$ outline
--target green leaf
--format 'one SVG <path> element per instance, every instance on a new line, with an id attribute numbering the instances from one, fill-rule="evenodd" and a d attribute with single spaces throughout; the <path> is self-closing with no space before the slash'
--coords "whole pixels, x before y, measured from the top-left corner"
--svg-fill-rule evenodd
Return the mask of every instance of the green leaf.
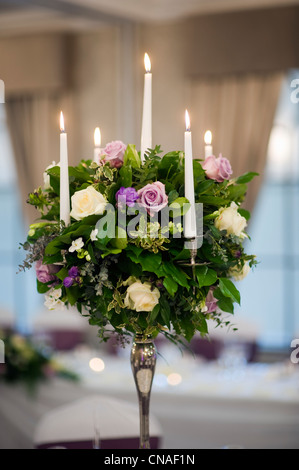
<path id="1" fill-rule="evenodd" d="M 195 187 L 195 192 L 200 195 L 208 191 L 210 187 L 214 185 L 215 184 L 214 180 L 206 180 L 201 182 L 196 186 Z"/>
<path id="2" fill-rule="evenodd" d="M 114 247 L 122 250 L 126 248 L 128 243 L 127 238 L 127 232 L 122 228 L 117 226 L 116 229 L 116 236 L 115 238 L 111 240 L 110 244 Z"/>
<path id="3" fill-rule="evenodd" d="M 250 212 L 249 211 L 242 208 L 239 208 L 238 211 L 242 217 L 243 216 L 246 220 L 249 220 L 251 216 Z"/>
<path id="4" fill-rule="evenodd" d="M 121 186 L 127 187 L 131 187 L 132 185 L 132 169 L 131 165 L 123 165 L 119 171 L 120 177 L 121 177 L 120 180 Z"/>
<path id="5" fill-rule="evenodd" d="M 236 301 L 239 305 L 240 303 L 240 294 L 239 292 L 233 283 L 233 282 L 226 278 L 220 278 L 219 281 L 219 287 L 224 296 L 227 297 L 231 298 L 235 303 Z"/>
<path id="6" fill-rule="evenodd" d="M 74 287 L 66 288 L 66 292 L 67 294 L 68 300 L 72 306 L 75 305 L 75 304 L 78 299 L 80 294 L 80 290 L 78 286 Z"/>
<path id="7" fill-rule="evenodd" d="M 229 197 L 232 201 L 237 201 L 243 199 L 247 191 L 247 186 L 244 182 L 244 184 L 231 185 L 227 188 L 227 192 Z"/>
<path id="8" fill-rule="evenodd" d="M 140 157 L 136 149 L 135 145 L 129 144 L 126 149 L 126 150 L 124 154 L 124 166 L 129 165 L 133 168 L 140 168 L 141 164 Z"/>
<path id="9" fill-rule="evenodd" d="M 158 171 L 159 169 L 159 178 L 165 178 L 169 179 L 176 174 L 179 164 L 179 154 L 177 153 L 169 153 L 165 155 L 164 155 L 159 164 Z"/>
<path id="10" fill-rule="evenodd" d="M 184 271 L 175 266 L 172 262 L 168 261 L 164 262 L 162 266 L 162 270 L 167 274 L 165 275 L 171 276 L 175 282 L 184 287 L 189 288 L 189 284 L 188 281 L 187 276 Z"/>
<path id="11" fill-rule="evenodd" d="M 169 304 L 166 298 L 165 297 L 161 297 L 160 300 L 160 310 L 161 316 L 164 322 L 169 329 L 170 327 L 170 318 L 171 312 Z"/>
<path id="12" fill-rule="evenodd" d="M 169 210 L 172 213 L 174 218 L 183 215 L 185 215 L 188 211 L 190 207 L 190 204 L 187 198 L 183 197 L 178 197 L 180 198 L 176 198 L 169 206 Z"/>
<path id="13" fill-rule="evenodd" d="M 40 282 L 37 278 L 36 282 L 37 280 L 37 289 L 38 293 L 43 294 L 47 292 L 51 288 L 48 284 Z"/>
<path id="14" fill-rule="evenodd" d="M 142 252 L 140 256 L 138 256 L 131 251 L 127 251 L 127 255 L 133 262 L 141 264 L 143 271 L 147 271 L 156 273 L 158 272 L 161 265 L 162 260 L 162 256 L 161 253 L 159 253 L 155 254 L 143 251 Z"/>
<path id="15" fill-rule="evenodd" d="M 168 204 L 170 204 L 176 200 L 179 196 L 178 192 L 175 190 L 171 190 L 168 195 Z M 166 189 L 167 191 L 167 186 Z"/>
<path id="16" fill-rule="evenodd" d="M 222 207 L 228 205 L 230 201 L 216 196 L 203 196 L 199 195 L 198 202 L 200 202 L 207 205 L 212 205 L 218 207 Z"/>
<path id="17" fill-rule="evenodd" d="M 198 181 L 203 180 L 205 177 L 205 171 L 202 167 L 200 161 L 196 160 L 198 159 L 193 159 L 193 168 L 194 178 Z"/>
<path id="18" fill-rule="evenodd" d="M 160 311 L 160 304 L 157 304 L 153 309 L 150 314 L 149 319 L 149 323 L 153 323 L 156 319 L 156 318 L 158 315 Z"/>
<path id="19" fill-rule="evenodd" d="M 217 280 L 217 274 L 214 270 L 209 268 L 206 266 L 197 266 L 196 269 L 196 276 L 198 281 L 199 287 L 208 286 L 213 285 Z"/>
<path id="20" fill-rule="evenodd" d="M 171 296 L 173 297 L 176 292 L 177 292 L 178 286 L 177 282 L 176 282 L 170 277 L 165 277 L 163 281 L 163 285 Z"/>
<path id="21" fill-rule="evenodd" d="M 213 293 L 214 297 L 218 299 L 217 306 L 224 312 L 233 314 L 234 312 L 234 305 L 232 299 L 223 295 L 223 294 L 219 288 L 216 288 Z"/>
<path id="22" fill-rule="evenodd" d="M 251 181 L 254 177 L 259 175 L 259 173 L 253 172 L 248 172 L 241 176 L 240 176 L 236 179 L 236 183 L 239 184 L 247 183 Z"/>
<path id="23" fill-rule="evenodd" d="M 91 175 L 84 169 L 79 169 L 75 167 L 69 167 L 69 172 L 70 182 L 75 181 L 80 183 L 84 183 L 91 182 Z"/>
<path id="24" fill-rule="evenodd" d="M 65 277 L 69 276 L 68 275 L 68 271 L 67 268 L 63 267 L 57 274 L 56 272 L 56 275 L 59 279 L 63 281 Z"/>
<path id="25" fill-rule="evenodd" d="M 195 332 L 195 328 L 189 318 L 183 318 L 180 320 L 181 328 L 183 329 L 184 335 L 187 341 L 190 342 Z"/>
<path id="26" fill-rule="evenodd" d="M 43 264 L 51 264 L 58 263 L 63 261 L 63 257 L 60 251 L 53 255 L 48 255 L 50 256 L 45 255 L 43 259 Z"/>

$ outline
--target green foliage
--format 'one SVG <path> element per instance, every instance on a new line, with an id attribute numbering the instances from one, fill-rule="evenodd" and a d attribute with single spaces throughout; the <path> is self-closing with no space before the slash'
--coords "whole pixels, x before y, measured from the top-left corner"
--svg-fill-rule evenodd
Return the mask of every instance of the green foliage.
<path id="1" fill-rule="evenodd" d="M 102 215 L 91 215 L 79 221 L 72 219 L 69 226 L 65 227 L 59 220 L 60 167 L 55 166 L 47 170 L 51 185 L 45 189 L 39 188 L 29 195 L 28 202 L 38 209 L 42 222 L 38 222 L 30 227 L 27 240 L 23 247 L 28 251 L 28 257 L 22 268 L 26 269 L 39 259 L 48 265 L 61 265 L 55 282 L 44 283 L 37 281 L 37 292 L 50 296 L 61 291 L 59 301 L 68 306 L 75 306 L 82 315 L 88 316 L 90 324 L 98 326 L 100 339 L 106 341 L 111 330 L 123 337 L 139 332 L 155 335 L 162 333 L 172 341 L 180 341 L 181 336 L 189 342 L 197 331 L 203 336 L 208 334 L 207 319 L 215 320 L 216 325 L 229 323 L 222 319 L 222 312 L 234 314 L 234 303 L 240 303 L 240 294 L 233 281 L 230 268 L 242 267 L 246 261 L 252 268 L 256 263 L 255 256 L 246 254 L 243 247 L 245 237 L 237 237 L 217 228 L 215 224 L 220 209 L 227 207 L 233 202 L 237 204 L 239 215 L 248 220 L 251 214 L 241 207 L 247 191 L 247 185 L 257 173 L 250 172 L 234 179 L 220 183 L 207 177 L 200 160 L 193 160 L 195 201 L 203 204 L 203 244 L 197 251 L 195 270 L 190 264 L 190 252 L 185 248 L 182 233 L 183 216 L 189 208 L 189 201 L 185 198 L 184 175 L 184 153 L 178 150 L 163 155 L 160 146 L 147 150 L 145 161 L 141 166 L 140 156 L 134 145 L 128 145 L 124 155 L 124 164 L 119 168 L 111 168 L 109 163 L 96 164 L 90 161 L 81 161 L 77 167 L 69 167 L 70 195 L 91 185 L 105 196 L 106 200 L 116 208 L 116 192 L 122 187 L 132 187 L 137 191 L 148 184 L 158 181 L 164 184 L 170 208 L 168 224 L 163 226 L 162 219 L 158 221 L 139 219 L 135 228 L 128 234 L 127 227 L 136 215 L 133 210 L 126 218 L 126 226 L 121 225 L 113 216 L 107 223 L 97 226 L 107 216 L 109 209 Z M 128 307 L 127 296 L 128 286 L 135 282 L 148 283 L 151 287 L 151 292 L 159 292 L 158 302 L 148 311 Z M 217 310 L 207 313 L 206 304 L 207 294 L 212 291 L 217 303 Z M 74 266 L 80 272 L 71 285 L 63 284 Z M 80 248 L 71 248 L 78 239 L 82 242 Z M 108 230 L 116 227 L 114 235 Z M 181 218 L 181 223 L 177 223 L 176 218 Z"/>

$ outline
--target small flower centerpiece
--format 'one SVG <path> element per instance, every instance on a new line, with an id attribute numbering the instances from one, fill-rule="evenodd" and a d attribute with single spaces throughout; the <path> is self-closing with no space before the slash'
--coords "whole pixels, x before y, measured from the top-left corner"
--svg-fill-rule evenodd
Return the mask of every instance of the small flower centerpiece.
<path id="1" fill-rule="evenodd" d="M 0 364 L 0 381 L 9 384 L 21 383 L 25 385 L 29 393 L 32 394 L 36 392 L 38 384 L 48 380 L 53 377 L 58 377 L 77 382 L 80 378 L 77 374 L 61 365 L 52 355 L 46 345 L 36 343 L 33 338 L 16 333 L 5 333 L 0 331 L 0 337 L 3 341 L 5 346 L 5 359 L 4 364 Z"/>
<path id="2" fill-rule="evenodd" d="M 240 293 L 233 282 L 244 277 L 255 263 L 255 256 L 245 253 L 243 244 L 247 237 L 245 230 L 250 213 L 240 207 L 247 190 L 247 184 L 256 173 L 249 173 L 232 179 L 232 170 L 229 161 L 223 157 L 210 156 L 204 160 L 194 159 L 193 164 L 195 202 L 201 209 L 198 220 L 201 231 L 197 236 L 196 265 L 194 271 L 189 263 L 190 255 L 184 235 L 184 218 L 191 206 L 185 196 L 184 170 L 184 152 L 176 151 L 163 155 L 159 146 L 148 151 L 142 164 L 135 147 L 115 140 L 99 151 L 98 161 L 81 161 L 76 167 L 69 167 L 70 222 L 67 226 L 60 219 L 60 166 L 53 164 L 46 170 L 46 184 L 30 194 L 28 202 L 39 210 L 41 218 L 30 226 L 27 239 L 23 246 L 27 253 L 22 269 L 35 265 L 38 292 L 45 295 L 45 305 L 51 309 L 72 306 L 88 318 L 90 324 L 97 325 L 100 339 L 106 341 L 113 333 L 125 342 L 127 337 L 138 333 L 155 337 L 160 333 L 174 341 L 184 338 L 189 342 L 197 331 L 202 335 L 208 335 L 207 320 L 214 320 L 216 325 L 230 325 L 235 303 L 240 303 Z"/>

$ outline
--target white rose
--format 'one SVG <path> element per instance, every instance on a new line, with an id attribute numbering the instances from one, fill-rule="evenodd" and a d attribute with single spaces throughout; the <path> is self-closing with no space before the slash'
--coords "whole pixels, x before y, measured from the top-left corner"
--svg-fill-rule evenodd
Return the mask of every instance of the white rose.
<path id="1" fill-rule="evenodd" d="M 160 293 L 156 287 L 152 288 L 151 284 L 148 282 L 143 283 L 140 281 L 136 281 L 128 287 L 126 295 L 124 302 L 125 306 L 129 308 L 138 312 L 143 311 L 148 312 L 152 311 L 155 306 L 159 303 Z"/>
<path id="2" fill-rule="evenodd" d="M 243 235 L 242 233 L 246 226 L 247 226 L 247 222 L 245 218 L 238 213 L 238 207 L 236 203 L 232 202 L 230 206 L 226 208 L 220 208 L 219 212 L 220 212 L 219 216 L 215 220 L 215 225 L 217 229 L 221 230 L 226 230 L 228 234 L 232 234 L 239 237 Z"/>
<path id="3" fill-rule="evenodd" d="M 75 192 L 71 199 L 72 208 L 71 215 L 75 220 L 80 220 L 90 215 L 100 215 L 104 213 L 107 202 L 106 198 L 92 186 L 90 186 L 85 189 Z"/>
<path id="4" fill-rule="evenodd" d="M 243 267 L 240 270 L 240 267 L 236 266 L 237 267 L 230 268 L 228 272 L 229 276 L 233 277 L 235 281 L 239 281 L 244 279 L 248 274 L 250 271 L 250 267 L 248 263 L 245 263 Z"/>

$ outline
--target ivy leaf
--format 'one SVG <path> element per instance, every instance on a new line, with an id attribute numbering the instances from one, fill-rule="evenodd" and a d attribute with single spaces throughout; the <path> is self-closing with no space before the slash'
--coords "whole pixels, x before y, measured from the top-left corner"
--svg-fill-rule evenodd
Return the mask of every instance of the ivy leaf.
<path id="1" fill-rule="evenodd" d="M 235 303 L 236 301 L 239 305 L 240 303 L 240 294 L 239 292 L 233 283 L 229 279 L 225 278 L 220 278 L 219 281 L 219 287 L 224 296 L 227 297 L 231 298 Z"/>

